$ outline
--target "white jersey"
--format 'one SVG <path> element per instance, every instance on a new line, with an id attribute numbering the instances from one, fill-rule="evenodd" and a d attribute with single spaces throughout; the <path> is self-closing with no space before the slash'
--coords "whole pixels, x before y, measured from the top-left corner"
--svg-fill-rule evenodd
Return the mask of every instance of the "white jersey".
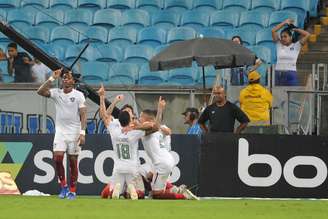
<path id="1" fill-rule="evenodd" d="M 277 63 L 275 69 L 281 71 L 296 71 L 296 63 L 302 46 L 300 42 L 293 43 L 288 46 L 286 46 L 282 45 L 279 41 L 276 43 L 277 53 Z"/>
<path id="2" fill-rule="evenodd" d="M 159 133 L 160 131 L 160 147 L 169 150 L 167 151 L 171 151 L 171 136 L 169 135 L 165 135 L 160 129 Z M 161 129 L 162 127 L 167 128 L 168 128 L 167 126 L 163 125 L 161 125 Z"/>
<path id="3" fill-rule="evenodd" d="M 111 122 L 107 128 L 111 136 L 111 140 L 115 154 L 114 163 L 114 168 L 113 172 L 118 173 L 129 173 L 133 174 L 138 172 L 139 161 L 138 154 L 138 141 L 145 135 L 145 131 L 138 130 L 134 130 L 126 132 L 127 133 L 122 132 L 122 128 L 117 128 L 117 124 Z"/>
<path id="4" fill-rule="evenodd" d="M 75 135 L 80 133 L 81 127 L 81 123 L 80 118 L 79 109 L 85 107 L 85 98 L 82 92 L 78 91 L 74 89 L 69 93 L 65 94 L 62 89 L 54 88 L 50 90 L 50 98 L 54 100 L 56 109 L 56 123 L 55 121 L 56 129 L 56 133 L 59 132 L 65 134 L 73 134 Z"/>

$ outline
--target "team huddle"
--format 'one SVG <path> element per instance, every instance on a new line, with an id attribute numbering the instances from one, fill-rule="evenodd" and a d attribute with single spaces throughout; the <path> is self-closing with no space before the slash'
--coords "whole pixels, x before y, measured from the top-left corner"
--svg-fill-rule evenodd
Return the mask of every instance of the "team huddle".
<path id="1" fill-rule="evenodd" d="M 117 118 L 112 117 L 112 113 L 116 105 L 125 98 L 123 95 L 117 95 L 107 110 L 105 104 L 105 90 L 102 85 L 98 92 L 100 99 L 100 106 L 99 113 L 111 139 L 115 154 L 112 181 L 106 185 L 101 194 L 101 198 L 107 198 L 118 199 L 122 197 L 134 200 L 145 198 L 145 193 L 149 190 L 149 196 L 155 199 L 190 199 L 199 200 L 184 184 L 178 187 L 169 182 L 169 177 L 175 165 L 174 159 L 170 152 L 171 148 L 171 130 L 164 125 L 161 125 L 163 112 L 165 108 L 166 103 L 164 99 L 160 96 L 156 110 L 152 110 L 148 109 L 141 112 L 139 120 L 135 118 L 133 108 L 128 105 L 123 106 Z M 55 88 L 50 89 L 51 83 L 60 77 L 62 70 L 56 70 L 53 74 L 38 90 L 38 94 L 53 99 L 56 107 L 56 130 L 54 142 L 54 159 L 56 166 L 56 170 L 61 187 L 60 198 L 76 199 L 77 169 L 77 156 L 81 150 L 80 145 L 85 142 L 86 112 L 85 100 L 82 93 L 74 89 L 74 80 L 70 72 L 62 74 L 62 89 Z M 141 140 L 144 148 L 151 161 L 141 165 L 138 154 L 139 140 Z M 68 187 L 67 185 L 64 171 L 63 158 L 65 151 L 68 155 L 70 164 L 70 182 Z"/>

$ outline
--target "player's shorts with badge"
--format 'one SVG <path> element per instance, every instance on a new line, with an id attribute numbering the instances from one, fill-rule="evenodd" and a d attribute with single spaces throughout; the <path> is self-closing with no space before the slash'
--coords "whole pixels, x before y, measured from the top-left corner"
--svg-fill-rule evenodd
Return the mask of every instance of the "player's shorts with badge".
<path id="1" fill-rule="evenodd" d="M 79 144 L 78 139 L 80 135 L 79 133 L 77 134 L 64 134 L 56 132 L 53 145 L 53 151 L 58 151 L 67 152 L 67 154 L 72 155 L 79 155 L 81 148 L 78 144 Z"/>

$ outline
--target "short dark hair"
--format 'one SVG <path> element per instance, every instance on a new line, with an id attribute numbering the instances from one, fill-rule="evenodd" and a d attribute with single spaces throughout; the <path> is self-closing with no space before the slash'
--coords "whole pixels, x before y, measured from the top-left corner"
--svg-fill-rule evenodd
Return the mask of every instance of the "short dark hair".
<path id="1" fill-rule="evenodd" d="M 292 32 L 290 27 L 287 27 L 281 31 L 280 35 L 282 35 L 284 33 L 288 34 L 291 38 L 292 36 Z"/>
<path id="2" fill-rule="evenodd" d="M 126 109 L 127 108 L 131 109 L 132 113 L 134 113 L 134 110 L 132 106 L 128 104 L 125 104 L 121 109 L 122 111 Z"/>
<path id="3" fill-rule="evenodd" d="M 234 40 L 235 38 L 239 39 L 239 40 L 242 46 L 243 44 L 243 42 L 240 36 L 236 35 L 232 37 L 231 40 Z"/>
<path id="4" fill-rule="evenodd" d="M 125 111 L 121 111 L 118 116 L 118 119 L 122 127 L 125 127 L 129 125 L 130 121 L 131 117 L 130 119 L 130 115 L 129 113 Z"/>
<path id="5" fill-rule="evenodd" d="M 157 110 L 146 109 L 141 112 L 150 116 L 156 117 L 157 113 Z"/>
<path id="6" fill-rule="evenodd" d="M 17 44 L 13 42 L 10 43 L 6 46 L 9 48 L 15 48 L 17 51 Z"/>

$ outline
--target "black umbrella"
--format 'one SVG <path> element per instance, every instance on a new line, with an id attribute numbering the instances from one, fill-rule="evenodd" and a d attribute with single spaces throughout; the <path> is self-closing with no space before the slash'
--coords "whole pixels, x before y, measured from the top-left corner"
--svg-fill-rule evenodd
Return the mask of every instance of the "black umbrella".
<path id="1" fill-rule="evenodd" d="M 203 88 L 205 88 L 205 79 L 204 66 L 212 65 L 218 69 L 238 67 L 248 65 L 254 65 L 256 58 L 255 54 L 248 49 L 230 40 L 214 38 L 198 38 L 174 43 L 159 53 L 150 60 L 150 70 L 153 71 L 167 70 L 171 69 L 191 66 L 194 60 L 198 65 L 203 67 Z"/>

